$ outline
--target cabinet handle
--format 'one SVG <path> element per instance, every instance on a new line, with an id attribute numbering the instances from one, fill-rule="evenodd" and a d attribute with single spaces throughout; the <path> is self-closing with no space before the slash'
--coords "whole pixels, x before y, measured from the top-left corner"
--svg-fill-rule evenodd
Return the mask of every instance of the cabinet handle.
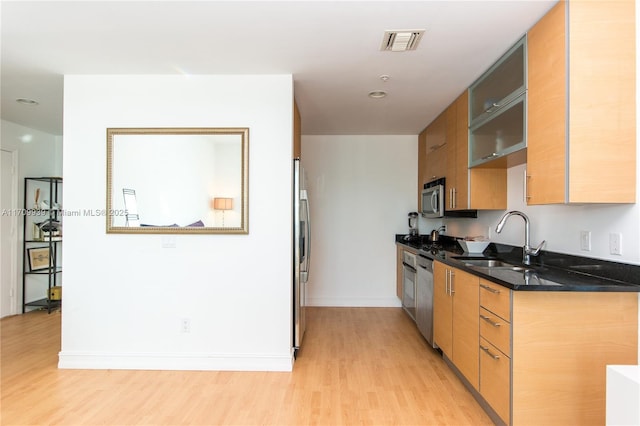
<path id="1" fill-rule="evenodd" d="M 494 359 L 496 360 L 500 359 L 500 356 L 495 354 L 493 354 L 490 352 L 488 347 L 483 347 L 485 346 L 480 345 L 480 349 L 487 353 L 490 356 Z"/>
<path id="2" fill-rule="evenodd" d="M 449 270 L 450 282 L 450 294 L 452 297 L 455 292 L 454 287 L 454 277 L 455 275 L 453 270 Z"/>
<path id="3" fill-rule="evenodd" d="M 432 151 L 434 151 L 445 145 L 444 142 L 443 144 L 431 146 L 430 149 Z"/>
<path id="4" fill-rule="evenodd" d="M 527 173 L 526 167 L 524 171 L 523 186 L 523 200 L 525 204 L 528 203 L 529 199 L 531 198 L 528 194 L 528 180 L 530 177 Z"/>
<path id="5" fill-rule="evenodd" d="M 494 102 L 489 108 L 485 109 L 485 111 L 483 112 L 490 113 L 495 112 L 496 108 L 500 107 L 500 104 Z"/>
<path id="6" fill-rule="evenodd" d="M 499 294 L 500 292 L 500 290 L 495 289 L 491 287 L 481 284 L 480 283 L 480 287 L 490 292 L 495 294 Z"/>
<path id="7" fill-rule="evenodd" d="M 480 315 L 480 319 L 481 318 L 490 324 L 495 327 L 498 327 L 502 324 L 492 321 L 492 319 L 491 318 L 483 315 Z"/>
<path id="8" fill-rule="evenodd" d="M 494 152 L 494 153 L 488 155 L 481 158 L 481 160 L 484 160 L 492 158 L 498 157 L 501 155 L 499 154 Z"/>
<path id="9" fill-rule="evenodd" d="M 449 295 L 449 271 L 447 268 L 445 271 L 445 294 L 448 295 Z"/>

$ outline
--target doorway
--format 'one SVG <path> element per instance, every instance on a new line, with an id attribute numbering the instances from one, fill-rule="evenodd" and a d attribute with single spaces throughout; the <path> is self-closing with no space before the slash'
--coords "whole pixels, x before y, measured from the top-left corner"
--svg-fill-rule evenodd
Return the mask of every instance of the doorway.
<path id="1" fill-rule="evenodd" d="M 18 185 L 17 178 L 17 152 L 2 149 L 1 154 L 0 181 L 0 254 L 0 318 L 16 314 L 17 310 L 17 265 L 18 261 L 17 250 L 18 221 L 17 194 Z"/>

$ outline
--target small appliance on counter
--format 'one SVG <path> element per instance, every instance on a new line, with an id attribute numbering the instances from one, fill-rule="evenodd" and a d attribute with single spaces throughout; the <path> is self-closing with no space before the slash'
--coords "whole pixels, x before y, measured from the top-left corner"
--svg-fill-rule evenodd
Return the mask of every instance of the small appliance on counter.
<path id="1" fill-rule="evenodd" d="M 430 238 L 433 243 L 437 243 L 439 240 L 440 235 L 439 232 L 442 231 L 446 231 L 446 226 L 443 225 L 438 228 L 431 231 Z"/>
<path id="2" fill-rule="evenodd" d="M 409 241 L 415 241 L 419 238 L 418 219 L 418 214 L 419 213 L 415 212 L 408 213 L 408 218 L 409 234 L 404 237 L 404 240 Z"/>

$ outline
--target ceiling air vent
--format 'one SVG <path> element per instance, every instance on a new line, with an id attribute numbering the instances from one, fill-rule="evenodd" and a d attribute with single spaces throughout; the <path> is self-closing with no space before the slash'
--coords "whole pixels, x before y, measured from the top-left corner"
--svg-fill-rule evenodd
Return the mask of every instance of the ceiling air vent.
<path id="1" fill-rule="evenodd" d="M 383 41 L 380 50 L 387 51 L 392 51 L 396 52 L 416 49 L 425 31 L 426 30 L 395 30 L 391 31 L 385 31 Z"/>

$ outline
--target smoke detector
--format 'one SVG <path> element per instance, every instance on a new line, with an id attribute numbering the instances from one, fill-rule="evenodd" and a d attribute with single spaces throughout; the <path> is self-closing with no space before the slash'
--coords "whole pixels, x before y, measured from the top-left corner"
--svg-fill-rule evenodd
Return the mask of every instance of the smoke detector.
<path id="1" fill-rule="evenodd" d="M 426 30 L 388 30 L 390 31 L 385 31 L 380 50 L 397 52 L 411 50 L 415 50 L 422 37 Z"/>

